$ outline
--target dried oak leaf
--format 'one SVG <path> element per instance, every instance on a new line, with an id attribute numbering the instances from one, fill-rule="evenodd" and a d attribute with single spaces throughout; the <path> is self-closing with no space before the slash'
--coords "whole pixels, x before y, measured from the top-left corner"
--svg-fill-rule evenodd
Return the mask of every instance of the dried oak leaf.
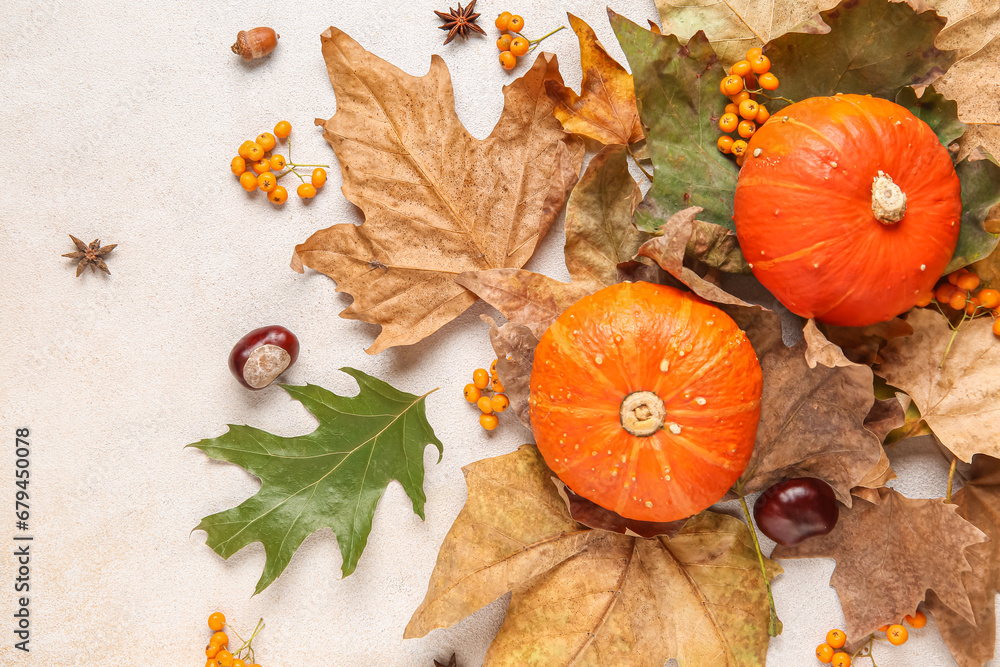
<path id="1" fill-rule="evenodd" d="M 956 58 L 955 52 L 938 50 L 933 41 L 947 21 L 931 10 L 919 13 L 904 2 L 893 3 L 886 0 L 845 0 L 835 8 L 821 13 L 822 19 L 831 28 L 827 34 L 788 33 L 771 40 L 766 49 L 774 70 L 781 81 L 780 95 L 793 100 L 802 100 L 814 96 L 847 93 L 866 94 L 893 100 L 902 86 L 928 84 L 946 71 Z M 773 114 L 786 104 L 773 99 L 767 106 Z"/>
<path id="2" fill-rule="evenodd" d="M 455 114 L 452 86 L 447 68 L 440 56 L 433 55 L 428 75 L 415 78 L 371 54 L 343 32 L 332 27 L 322 35 L 323 52 L 337 99 L 337 113 L 324 124 L 324 135 L 337 154 L 343 174 L 345 196 L 363 210 L 366 220 L 362 225 L 340 224 L 318 232 L 296 247 L 291 267 L 301 272 L 303 265 L 319 270 L 337 281 L 337 289 L 351 294 L 355 301 L 340 316 L 381 325 L 383 330 L 368 351 L 372 355 L 393 346 L 411 344 L 425 338 L 468 308 L 477 298 L 452 280 L 462 271 L 523 266 L 562 208 L 578 176 L 584 150 L 582 141 L 564 132 L 552 113 L 553 105 L 545 93 L 545 80 L 560 78 L 555 56 L 542 53 L 526 74 L 504 88 L 505 108 L 491 135 L 482 142 L 469 134 Z"/>
<path id="3" fill-rule="evenodd" d="M 955 506 L 945 504 L 942 499 L 909 499 L 892 489 L 882 488 L 868 493 L 875 502 L 856 497 L 853 507 L 841 510 L 838 524 L 829 535 L 814 537 L 794 547 L 777 546 L 771 555 L 776 558 L 800 558 L 829 557 L 838 561 L 830 582 L 837 590 L 845 616 L 847 636 L 862 637 L 885 624 L 896 623 L 907 614 L 912 614 L 929 589 L 933 589 L 945 605 L 966 619 L 973 620 L 973 611 L 961 577 L 971 569 L 965 555 L 966 547 L 983 542 L 987 538 L 979 529 L 958 515 Z"/>
<path id="4" fill-rule="evenodd" d="M 640 141 L 644 136 L 638 112 L 632 76 L 608 54 L 589 25 L 578 17 L 568 13 L 570 23 L 579 40 L 583 77 L 580 96 L 560 81 L 550 80 L 545 84 L 548 94 L 556 104 L 554 112 L 566 131 L 591 138 L 606 144 L 619 144 L 626 145 Z"/>
<path id="5" fill-rule="evenodd" d="M 858 365 L 830 368 L 820 365 L 810 369 L 805 358 L 806 341 L 802 341 L 790 349 L 782 342 L 779 315 L 762 309 L 722 306 L 746 333 L 757 354 L 763 373 L 763 392 L 761 402 L 761 417 L 753 454 L 738 484 L 746 494 L 761 491 L 784 478 L 815 477 L 830 483 L 841 503 L 851 505 L 851 488 L 859 485 L 878 464 L 883 453 L 880 439 L 864 425 L 874 403 L 873 376 L 870 368 Z"/>
<path id="6" fill-rule="evenodd" d="M 469 489 L 468 500 L 445 539 L 424 600 L 406 627 L 405 637 L 422 637 L 433 629 L 449 626 L 510 591 L 514 592 L 505 620 L 484 661 L 487 667 L 541 664 L 554 667 L 574 665 L 660 666 L 673 656 L 682 664 L 739 667 L 763 665 L 769 638 L 767 592 L 748 529 L 738 519 L 708 511 L 691 518 L 675 538 L 646 539 L 582 528 L 570 516 L 550 479 L 551 474 L 535 447 L 528 444 L 515 453 L 474 463 L 464 468 Z M 764 559 L 770 579 L 781 571 L 771 559 Z"/>
<path id="7" fill-rule="evenodd" d="M 892 340 L 882 352 L 883 362 L 877 371 L 889 384 L 906 392 L 915 404 L 922 419 L 926 422 L 943 445 L 964 461 L 969 462 L 977 452 L 1000 456 L 1000 447 L 994 439 L 983 436 L 995 431 L 1000 415 L 1000 404 L 996 400 L 1000 387 L 1000 376 L 995 370 L 1000 362 L 1000 348 L 992 331 L 992 320 L 979 318 L 966 323 L 954 338 L 946 358 L 945 353 L 953 333 L 946 319 L 940 313 L 927 309 L 915 309 L 906 321 L 914 328 L 913 336 Z"/>
<path id="8" fill-rule="evenodd" d="M 471 291 L 501 312 L 509 321 L 526 325 L 538 339 L 565 309 L 583 297 L 618 281 L 617 268 L 620 263 L 630 259 L 648 235 L 635 228 L 631 221 L 634 205 L 640 196 L 638 188 L 628 171 L 625 148 L 621 146 L 608 146 L 592 159 L 584 175 L 570 197 L 567 207 L 564 254 L 572 283 L 563 283 L 544 275 L 517 269 L 497 269 L 462 273 L 456 279 L 457 283 Z"/>
<path id="9" fill-rule="evenodd" d="M 953 501 L 958 507 L 957 513 L 989 536 L 989 542 L 973 545 L 966 550 L 966 557 L 972 569 L 963 575 L 965 589 L 968 593 L 975 621 L 971 623 L 945 605 L 932 590 L 928 595 L 925 606 L 934 616 L 939 630 L 960 667 L 979 667 L 994 656 L 996 631 L 995 596 L 1000 587 L 1000 460 L 983 455 L 976 455 L 973 460 L 971 473 L 963 488 L 954 494 Z"/>
<path id="10" fill-rule="evenodd" d="M 497 328 L 493 319 L 485 315 L 480 316 L 490 327 L 490 340 L 497 358 L 497 373 L 504 387 L 504 391 L 510 402 L 510 407 L 521 422 L 530 429 L 530 378 L 533 365 L 533 356 L 539 340 L 528 327 L 510 321 Z"/>
<path id="11" fill-rule="evenodd" d="M 725 72 L 704 33 L 699 31 L 683 46 L 675 35 L 659 35 L 632 22 L 609 10 L 612 26 L 632 69 L 642 122 L 646 129 L 647 143 L 655 170 L 653 185 L 636 211 L 635 222 L 640 229 L 654 233 L 668 217 L 690 206 L 702 207 L 702 220 L 732 229 L 733 198 L 739 170 L 735 163 L 717 149 L 718 119 L 724 111 L 726 97 L 719 95 L 719 83 Z"/>

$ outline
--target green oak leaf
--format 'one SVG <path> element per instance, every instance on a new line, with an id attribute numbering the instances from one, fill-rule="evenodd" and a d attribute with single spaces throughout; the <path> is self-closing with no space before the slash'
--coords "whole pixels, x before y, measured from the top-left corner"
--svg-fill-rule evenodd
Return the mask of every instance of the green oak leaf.
<path id="1" fill-rule="evenodd" d="M 906 108 L 917 117 L 927 123 L 935 132 L 943 145 L 947 147 L 962 136 L 966 130 L 966 125 L 958 119 L 958 105 L 956 101 L 947 99 L 944 95 L 936 92 L 933 86 L 927 87 L 918 99 L 915 89 L 907 85 L 896 94 L 895 102 Z"/>
<path id="2" fill-rule="evenodd" d="M 984 151 L 980 150 L 967 157 L 955 167 L 961 183 L 962 211 L 961 229 L 955 253 L 945 272 L 949 273 L 990 256 L 1000 240 L 1000 235 L 988 232 L 983 225 L 991 209 L 1000 203 L 1000 168 L 993 157 Z"/>
<path id="3" fill-rule="evenodd" d="M 846 0 L 835 8 L 821 13 L 822 19 L 831 28 L 827 34 L 787 33 L 769 42 L 765 51 L 780 82 L 777 94 L 794 101 L 840 93 L 868 94 L 892 100 L 902 86 L 928 84 L 947 70 L 956 59 L 955 51 L 942 51 L 933 46 L 935 38 L 947 21 L 933 11 L 916 12 L 907 3 L 884 0 Z M 786 105 L 785 101 L 776 99 L 766 104 L 772 113 Z"/>
<path id="4" fill-rule="evenodd" d="M 343 557 L 342 572 L 345 577 L 354 571 L 370 534 L 375 509 L 390 480 L 399 480 L 413 504 L 414 512 L 424 519 L 423 450 L 433 443 L 443 455 L 443 446 L 426 420 L 424 397 L 405 393 L 380 380 L 355 369 L 343 368 L 361 386 L 358 396 L 342 397 L 316 385 L 280 386 L 319 420 L 319 427 L 309 434 L 284 438 L 249 426 L 230 425 L 227 434 L 188 445 L 202 450 L 212 458 L 237 464 L 262 480 L 259 492 L 238 506 L 204 518 L 195 529 L 208 533 L 207 545 L 226 559 L 253 542 L 263 543 L 267 562 L 254 592 L 259 594 L 281 574 L 306 536 L 325 526 L 334 530 Z"/>
<path id="5" fill-rule="evenodd" d="M 693 206 L 702 207 L 701 220 L 733 229 L 733 198 L 739 170 L 734 161 L 720 152 L 717 147 L 719 132 L 717 122 L 729 100 L 719 93 L 719 83 L 726 73 L 704 33 L 699 31 L 683 46 L 675 35 L 658 35 L 608 10 L 612 26 L 632 69 L 640 117 L 646 129 L 647 143 L 655 169 L 653 185 L 635 212 L 635 225 L 644 231 L 653 232 L 673 214 Z"/>

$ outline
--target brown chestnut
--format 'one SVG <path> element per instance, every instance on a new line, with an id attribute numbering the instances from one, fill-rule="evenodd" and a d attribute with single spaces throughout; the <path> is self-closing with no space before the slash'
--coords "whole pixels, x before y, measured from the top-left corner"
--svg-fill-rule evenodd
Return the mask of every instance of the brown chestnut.
<path id="1" fill-rule="evenodd" d="M 263 57 L 269 54 L 276 48 L 279 37 L 274 30 L 268 27 L 258 27 L 247 31 L 240 31 L 237 36 L 237 41 L 232 45 L 231 49 L 235 54 L 240 55 L 246 62 L 254 59 Z"/>
<path id="2" fill-rule="evenodd" d="M 253 330 L 240 339 L 233 348 L 229 356 L 229 368 L 238 381 L 249 389 L 258 390 L 267 386 L 296 361 L 299 350 L 298 340 L 292 332 L 281 326 L 273 325 Z"/>

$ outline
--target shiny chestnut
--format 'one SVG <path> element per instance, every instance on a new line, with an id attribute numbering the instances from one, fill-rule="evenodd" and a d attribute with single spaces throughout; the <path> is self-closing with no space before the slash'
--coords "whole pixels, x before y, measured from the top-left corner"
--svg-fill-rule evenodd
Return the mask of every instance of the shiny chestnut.
<path id="1" fill-rule="evenodd" d="M 233 348 L 229 356 L 229 368 L 238 381 L 249 389 L 258 390 L 267 386 L 296 361 L 299 350 L 299 343 L 294 333 L 281 326 L 273 325 L 253 330 L 240 339 Z"/>
<path id="2" fill-rule="evenodd" d="M 794 478 L 775 484 L 760 495 L 754 505 L 754 518 L 761 531 L 772 540 L 784 546 L 794 546 L 809 538 L 830 533 L 836 525 L 839 518 L 839 507 L 833 489 L 824 481 L 814 478 Z"/>

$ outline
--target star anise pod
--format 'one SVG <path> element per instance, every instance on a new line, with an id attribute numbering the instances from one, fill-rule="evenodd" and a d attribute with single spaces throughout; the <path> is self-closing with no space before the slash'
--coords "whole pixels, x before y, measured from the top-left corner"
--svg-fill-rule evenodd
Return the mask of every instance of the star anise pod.
<path id="1" fill-rule="evenodd" d="M 484 30 L 475 23 L 480 14 L 473 12 L 477 0 L 473 0 L 464 10 L 459 2 L 457 10 L 449 8 L 449 13 L 440 12 L 435 10 L 435 14 L 446 23 L 439 28 L 450 32 L 443 44 L 448 44 L 457 35 L 461 35 L 463 39 L 467 39 L 469 33 L 474 31 L 484 35 L 488 34 Z"/>
<path id="2" fill-rule="evenodd" d="M 106 255 L 112 251 L 118 244 L 113 244 L 102 247 L 99 239 L 95 239 L 89 245 L 72 235 L 69 235 L 78 249 L 78 252 L 63 254 L 62 256 L 79 260 L 77 267 L 76 276 L 79 277 L 86 267 L 90 266 L 92 273 L 96 273 L 96 269 L 100 269 L 104 272 L 110 275 L 110 272 L 102 256 Z"/>

